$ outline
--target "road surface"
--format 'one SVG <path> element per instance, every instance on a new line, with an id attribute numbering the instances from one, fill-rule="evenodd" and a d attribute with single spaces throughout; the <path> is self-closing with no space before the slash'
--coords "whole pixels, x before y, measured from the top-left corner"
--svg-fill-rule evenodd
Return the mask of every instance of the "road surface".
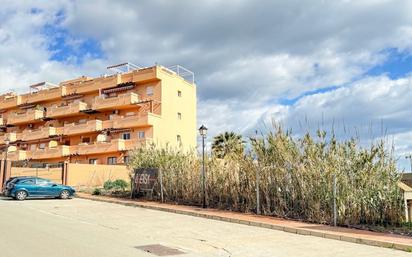
<path id="1" fill-rule="evenodd" d="M 147 245 L 159 245 L 183 252 L 185 254 L 169 256 L 254 256 L 286 257 L 293 256 L 314 256 L 318 257 L 327 256 L 369 256 L 373 257 L 412 256 L 408 253 L 400 251 L 333 240 L 309 236 L 298 235 L 274 230 L 224 222 L 164 212 L 80 199 L 64 200 L 28 200 L 21 202 L 0 198 L 0 257 L 103 257 L 158 256 L 145 250 Z M 143 246 L 143 250 L 138 248 Z"/>

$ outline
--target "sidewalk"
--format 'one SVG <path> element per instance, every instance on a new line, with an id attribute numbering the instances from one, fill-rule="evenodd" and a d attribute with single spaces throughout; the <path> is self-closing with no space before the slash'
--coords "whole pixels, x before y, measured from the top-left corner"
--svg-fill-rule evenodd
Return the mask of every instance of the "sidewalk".
<path id="1" fill-rule="evenodd" d="M 276 218 L 272 217 L 248 214 L 212 209 L 204 209 L 196 207 L 161 203 L 157 202 L 132 200 L 130 199 L 122 199 L 104 196 L 93 196 L 89 194 L 81 193 L 76 193 L 79 198 L 119 204 L 169 212 L 229 222 L 242 224 L 266 228 L 304 235 L 308 235 L 350 242 L 395 249 L 412 252 L 412 238 L 404 236 L 387 233 L 382 233 L 353 229 L 316 224 L 307 223 Z"/>

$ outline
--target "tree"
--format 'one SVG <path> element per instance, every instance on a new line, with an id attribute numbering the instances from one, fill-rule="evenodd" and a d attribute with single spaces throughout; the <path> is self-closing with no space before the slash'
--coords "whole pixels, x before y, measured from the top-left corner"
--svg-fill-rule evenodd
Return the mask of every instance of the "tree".
<path id="1" fill-rule="evenodd" d="M 233 132 L 224 132 L 214 137 L 212 145 L 212 152 L 215 156 L 219 158 L 223 158 L 229 154 L 236 153 L 234 154 L 239 154 L 243 153 L 244 147 L 244 141 L 242 140 L 242 136 Z"/>

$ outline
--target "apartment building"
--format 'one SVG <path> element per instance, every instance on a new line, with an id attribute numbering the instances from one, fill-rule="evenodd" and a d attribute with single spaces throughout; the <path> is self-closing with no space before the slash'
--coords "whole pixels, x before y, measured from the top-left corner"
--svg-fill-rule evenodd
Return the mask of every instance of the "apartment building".
<path id="1" fill-rule="evenodd" d="M 194 83 L 193 73 L 180 66 L 169 67 L 157 66 L 141 68 L 129 63 L 107 67 L 114 73 L 96 78 L 82 77 L 62 82 L 58 85 L 43 82 L 30 87 L 30 92 L 20 95 L 9 93 L 0 96 L 0 145 L 3 149 L 3 159 L 7 156 L 7 160 L 24 160 L 55 163 L 66 161 L 74 163 L 105 164 L 120 164 L 128 162 L 130 150 L 152 143 L 162 147 L 166 146 L 183 148 L 185 150 L 194 149 L 196 145 L 196 87 Z"/>

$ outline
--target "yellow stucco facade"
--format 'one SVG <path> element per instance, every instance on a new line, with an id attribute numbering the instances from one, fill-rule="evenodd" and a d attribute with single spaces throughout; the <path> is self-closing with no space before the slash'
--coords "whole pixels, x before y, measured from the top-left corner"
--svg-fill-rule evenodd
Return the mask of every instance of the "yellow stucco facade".
<path id="1" fill-rule="evenodd" d="M 137 68 L 111 75 L 94 78 L 84 77 L 62 82 L 58 85 L 51 85 L 44 83 L 32 86 L 32 92 L 20 95 L 9 93 L 0 96 L 0 145 L 4 159 L 7 148 L 7 159 L 12 160 L 25 160 L 45 162 L 63 162 L 91 164 L 117 164 L 126 162 L 131 150 L 153 143 L 160 147 L 166 146 L 190 150 L 196 148 L 196 87 L 193 81 L 185 79 L 179 72 L 162 66 L 157 65 L 149 68 Z M 6 142 L 10 142 L 8 148 Z"/>

